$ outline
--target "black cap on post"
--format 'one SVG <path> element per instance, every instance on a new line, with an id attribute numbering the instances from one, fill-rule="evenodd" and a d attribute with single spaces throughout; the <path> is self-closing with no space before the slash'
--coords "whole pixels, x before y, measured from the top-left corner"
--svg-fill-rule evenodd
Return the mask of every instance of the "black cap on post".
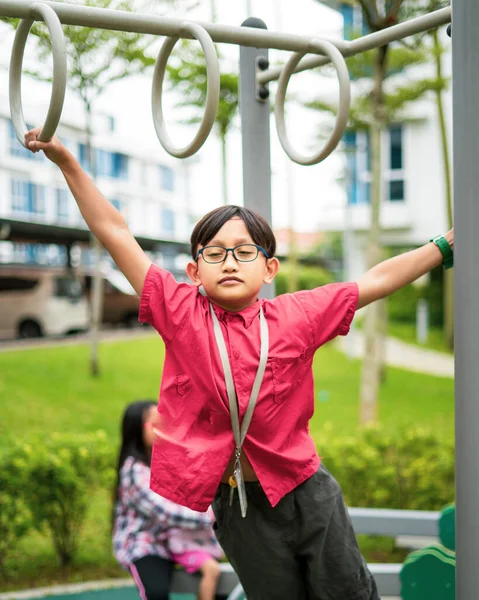
<path id="1" fill-rule="evenodd" d="M 253 17 L 249 17 L 249 18 L 245 20 L 242 24 L 242 26 L 247 27 L 264 29 L 268 29 L 265 23 L 261 19 Z"/>

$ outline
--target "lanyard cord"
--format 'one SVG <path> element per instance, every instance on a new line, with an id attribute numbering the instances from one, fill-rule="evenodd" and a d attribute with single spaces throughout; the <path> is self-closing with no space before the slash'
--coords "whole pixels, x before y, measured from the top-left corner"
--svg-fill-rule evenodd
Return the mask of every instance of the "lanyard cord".
<path id="1" fill-rule="evenodd" d="M 227 350 L 223 334 L 217 317 L 212 304 L 210 302 L 210 307 L 213 320 L 215 336 L 223 368 L 230 409 L 230 413 L 236 449 L 237 458 L 238 457 L 249 427 L 256 404 L 263 379 L 266 367 L 269 349 L 269 333 L 267 324 L 262 307 L 260 307 L 260 358 L 258 367 L 247 408 L 240 429 L 237 397 Z"/>

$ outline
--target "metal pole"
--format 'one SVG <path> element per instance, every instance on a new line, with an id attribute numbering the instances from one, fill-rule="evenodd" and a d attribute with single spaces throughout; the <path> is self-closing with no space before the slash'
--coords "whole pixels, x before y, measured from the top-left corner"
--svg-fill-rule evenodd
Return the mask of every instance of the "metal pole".
<path id="1" fill-rule="evenodd" d="M 454 218 L 457 243 L 455 249 L 455 394 L 456 416 L 455 420 L 456 444 L 456 548 L 457 555 L 456 590 L 456 600 L 469 600 L 476 597 L 479 589 L 479 570 L 476 565 L 479 554 L 479 520 L 477 516 L 479 500 L 479 372 L 477 365 L 479 354 L 479 244 L 477 231 L 479 224 L 479 178 L 477 172 L 477 158 L 479 154 L 479 130 L 477 116 L 479 109 L 479 81 L 477 77 L 477 58 L 479 54 L 479 38 L 477 28 L 479 21 L 479 3 L 466 0 L 453 0 L 453 57 L 454 193 L 455 203 Z"/>
<path id="2" fill-rule="evenodd" d="M 242 141 L 243 171 L 243 186 L 244 206 L 257 212 L 271 224 L 272 220 L 271 203 L 271 173 L 270 150 L 270 115 L 269 92 L 266 88 L 258 86 L 256 79 L 257 70 L 268 66 L 268 50 L 240 46 L 240 82 L 239 86 Z M 253 27 L 261 29 L 267 29 L 265 23 L 259 19 L 250 18 L 243 22 L 243 27 Z M 263 288 L 262 297 L 274 297 L 274 284 Z"/>

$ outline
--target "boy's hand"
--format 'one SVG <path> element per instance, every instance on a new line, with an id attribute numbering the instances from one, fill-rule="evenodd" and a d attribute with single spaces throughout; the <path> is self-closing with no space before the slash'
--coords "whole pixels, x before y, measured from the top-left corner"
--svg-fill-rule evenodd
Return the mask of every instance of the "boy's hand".
<path id="1" fill-rule="evenodd" d="M 60 167 L 67 162 L 70 155 L 68 151 L 58 138 L 54 136 L 49 142 L 42 142 L 37 139 L 41 129 L 36 127 L 35 129 L 28 131 L 25 135 L 25 143 L 28 149 L 34 153 L 43 150 L 48 159 Z"/>

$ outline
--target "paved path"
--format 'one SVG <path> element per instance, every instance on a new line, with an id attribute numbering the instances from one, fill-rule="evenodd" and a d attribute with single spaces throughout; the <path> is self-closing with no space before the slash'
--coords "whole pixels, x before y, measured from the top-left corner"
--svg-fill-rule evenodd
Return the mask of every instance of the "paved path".
<path id="1" fill-rule="evenodd" d="M 454 377 L 454 358 L 452 355 L 423 348 L 403 342 L 395 338 L 388 338 L 386 344 L 386 363 L 389 365 L 413 371 L 444 377 Z M 352 330 L 349 335 L 344 338 L 340 338 L 339 345 L 342 350 L 349 353 L 355 357 L 362 357 L 364 354 L 364 337 L 362 332 Z"/>

